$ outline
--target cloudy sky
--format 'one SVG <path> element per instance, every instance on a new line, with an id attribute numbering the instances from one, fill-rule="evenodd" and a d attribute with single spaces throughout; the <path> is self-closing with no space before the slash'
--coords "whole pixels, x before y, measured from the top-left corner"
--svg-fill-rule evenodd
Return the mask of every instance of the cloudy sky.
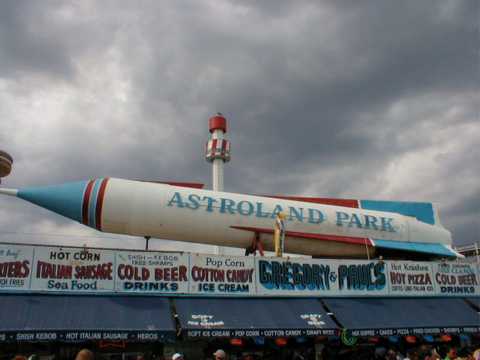
<path id="1" fill-rule="evenodd" d="M 204 161 L 204 144 L 208 137 L 207 119 L 219 110 L 227 116 L 232 144 L 232 161 L 225 168 L 225 190 L 239 192 L 425 201 L 437 203 L 442 222 L 453 234 L 455 246 L 480 241 L 480 131 L 479 2 L 475 0 L 415 1 L 215 1 L 6 1 L 0 1 L 0 148 L 14 156 L 14 171 L 2 184 L 7 187 L 43 185 L 107 176 L 137 179 L 195 181 L 211 184 L 210 166 Z M 99 233 L 17 199 L 2 197 L 0 201 L 0 241 L 142 248 L 143 239 Z M 184 244 L 155 240 L 154 249 L 188 249 Z"/>

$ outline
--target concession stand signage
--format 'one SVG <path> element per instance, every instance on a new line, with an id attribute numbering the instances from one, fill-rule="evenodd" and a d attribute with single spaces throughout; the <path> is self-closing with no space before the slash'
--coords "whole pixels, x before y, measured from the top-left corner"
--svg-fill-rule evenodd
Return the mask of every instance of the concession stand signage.
<path id="1" fill-rule="evenodd" d="M 34 342 L 57 341 L 73 342 L 90 341 L 99 341 L 103 340 L 116 341 L 143 342 L 152 341 L 160 341 L 171 338 L 173 336 L 167 332 L 155 331 L 123 331 L 119 330 L 105 331 L 55 331 L 18 331 L 0 332 L 0 343 L 5 342 Z"/>
<path id="2" fill-rule="evenodd" d="M 480 327 L 438 327 L 434 328 L 396 328 L 374 329 L 361 329 L 351 330 L 351 335 L 360 337 L 371 336 L 392 336 L 421 335 L 432 335 L 451 334 L 472 333 L 476 333 L 480 331 Z"/>
<path id="3" fill-rule="evenodd" d="M 350 295 L 388 295 L 388 290 L 386 278 L 386 263 L 375 261 L 344 261 L 313 259 L 306 260 L 299 258 L 286 259 L 272 258 L 257 259 L 257 293 L 263 295 L 293 295 L 310 296 L 334 294 L 338 296 Z"/>
<path id="4" fill-rule="evenodd" d="M 423 262 L 418 262 L 414 263 L 410 262 L 403 262 L 391 261 L 389 264 L 388 276 L 390 285 L 389 292 L 390 295 L 407 296 L 430 296 L 435 295 L 435 286 L 431 263 Z"/>
<path id="5" fill-rule="evenodd" d="M 480 296 L 480 270 L 475 264 L 459 262 L 429 262 L 364 260 L 316 259 L 295 257 L 289 258 L 204 255 L 174 252 L 111 250 L 103 249 L 20 245 L 0 243 L 0 293 L 45 292 L 100 294 L 125 294 L 203 296 L 236 297 L 250 296 L 255 297 L 330 297 L 355 296 L 364 297 L 441 296 Z"/>
<path id="6" fill-rule="evenodd" d="M 229 337 L 227 338 L 236 337 L 255 337 L 259 336 L 266 337 L 281 337 L 304 336 L 316 336 L 327 335 L 331 336 L 336 335 L 336 329 L 224 329 L 220 328 L 218 329 L 190 330 L 187 331 L 187 336 L 195 338 L 196 337 Z"/>
<path id="7" fill-rule="evenodd" d="M 34 247 L 34 253 L 31 277 L 31 290 L 48 291 L 61 291 L 73 293 L 78 292 L 88 292 L 93 293 L 106 291 L 110 292 L 114 290 L 114 261 L 115 255 L 113 251 L 103 250 L 72 248 Z"/>
<path id="8" fill-rule="evenodd" d="M 189 292 L 192 294 L 249 295 L 255 295 L 255 279 L 254 275 L 255 269 L 254 257 L 239 257 L 200 255 L 190 255 L 190 285 Z"/>
<path id="9" fill-rule="evenodd" d="M 177 253 L 145 252 L 138 252 L 116 251 L 115 291 L 121 292 L 154 293 L 163 294 L 186 293 L 188 290 L 188 264 L 189 260 L 188 256 Z"/>
<path id="10" fill-rule="evenodd" d="M 455 296 L 476 296 L 480 295 L 479 278 L 478 268 L 473 263 L 433 263 L 434 279 L 438 296 L 439 295 L 448 296 L 452 295 Z"/>
<path id="11" fill-rule="evenodd" d="M 30 284 L 32 265 L 33 251 L 33 247 L 29 246 L 15 246 L 3 244 L 0 244 L 0 291 L 11 290 L 30 290 Z"/>

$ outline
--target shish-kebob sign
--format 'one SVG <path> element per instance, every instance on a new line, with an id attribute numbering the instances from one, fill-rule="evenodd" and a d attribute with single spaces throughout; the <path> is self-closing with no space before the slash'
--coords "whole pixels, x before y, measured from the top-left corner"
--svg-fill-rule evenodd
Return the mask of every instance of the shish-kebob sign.
<path id="1" fill-rule="evenodd" d="M 475 264 L 452 262 L 431 262 L 344 260 L 295 258 L 217 256 L 181 253 L 108 250 L 103 249 L 35 246 L 0 244 L 0 292 L 28 292 L 118 294 L 201 296 L 277 296 L 284 297 L 321 296 L 325 297 L 358 296 L 462 296 L 480 296 L 480 271 Z"/>

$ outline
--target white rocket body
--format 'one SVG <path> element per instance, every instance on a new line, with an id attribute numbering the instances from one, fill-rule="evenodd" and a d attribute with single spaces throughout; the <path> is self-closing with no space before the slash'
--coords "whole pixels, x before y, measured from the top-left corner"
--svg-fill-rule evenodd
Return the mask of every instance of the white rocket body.
<path id="1" fill-rule="evenodd" d="M 245 248 L 251 245 L 253 236 L 256 230 L 260 233 L 261 239 L 266 250 L 273 250 L 273 236 L 264 230 L 274 229 L 275 215 L 280 209 L 287 214 L 287 238 L 285 246 L 285 252 L 320 256 L 361 257 L 366 256 L 365 246 L 374 246 L 374 239 L 418 243 L 451 245 L 451 234 L 442 227 L 430 225 L 409 217 L 398 214 L 309 203 L 264 197 L 186 188 L 160 184 L 146 183 L 117 179 L 109 179 L 103 202 L 101 230 L 106 232 L 144 236 L 222 246 Z M 305 234 L 338 236 L 340 240 L 350 237 L 366 239 L 351 242 L 341 241 L 324 241 L 320 239 L 304 237 Z M 369 226 L 375 220 L 376 226 L 365 227 L 365 216 L 369 216 Z M 360 222 L 350 220 L 354 214 Z M 300 233 L 299 237 L 288 235 L 290 233 Z"/>
<path id="2" fill-rule="evenodd" d="M 438 218 L 431 204 L 338 199 L 340 203 L 347 201 L 350 205 L 329 205 L 308 201 L 296 201 L 287 199 L 202 190 L 196 188 L 112 178 L 103 178 L 59 185 L 24 189 L 0 189 L 0 194 L 16 196 L 103 232 L 142 236 L 220 246 L 249 248 L 258 237 L 266 250 L 274 250 L 273 235 L 277 213 L 285 213 L 285 252 L 290 253 L 334 257 L 366 257 L 377 249 L 384 251 L 416 252 L 439 257 L 455 257 L 459 255 L 451 248 L 451 234 L 438 223 Z M 384 210 L 392 206 L 399 212 Z M 416 213 L 417 219 L 410 214 Z"/>

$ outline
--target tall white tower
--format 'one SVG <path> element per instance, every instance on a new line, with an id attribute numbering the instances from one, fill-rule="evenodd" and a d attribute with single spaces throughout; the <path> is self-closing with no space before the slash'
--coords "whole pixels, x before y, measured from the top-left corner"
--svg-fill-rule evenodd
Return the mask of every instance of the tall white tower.
<path id="1" fill-rule="evenodd" d="M 230 161 L 230 142 L 225 137 L 227 130 L 227 119 L 220 113 L 218 113 L 209 119 L 209 124 L 210 138 L 206 145 L 206 152 L 205 156 L 207 161 L 212 163 L 212 189 L 215 191 L 224 191 L 224 163 Z M 222 254 L 221 248 L 217 246 L 215 249 L 215 254 Z"/>

